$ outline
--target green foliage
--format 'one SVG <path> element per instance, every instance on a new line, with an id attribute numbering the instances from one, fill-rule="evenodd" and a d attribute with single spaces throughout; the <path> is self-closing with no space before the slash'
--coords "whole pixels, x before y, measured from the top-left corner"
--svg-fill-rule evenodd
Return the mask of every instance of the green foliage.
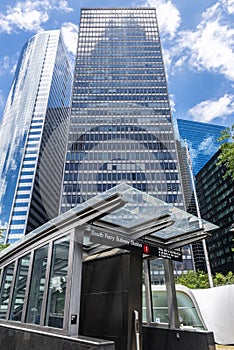
<path id="1" fill-rule="evenodd" d="M 229 176 L 229 174 L 234 181 L 234 123 L 231 128 L 228 128 L 221 132 L 221 135 L 218 141 L 223 141 L 225 142 L 221 144 L 220 149 L 221 152 L 218 158 L 217 166 L 218 165 L 224 165 L 226 169 L 225 177 Z"/>
<path id="2" fill-rule="evenodd" d="M 209 288 L 209 283 L 208 274 L 202 271 L 198 271 L 196 272 L 192 271 L 188 271 L 188 272 L 183 274 L 176 279 L 176 284 L 181 284 L 189 288 L 194 289 L 202 289 Z M 213 278 L 213 282 L 214 286 L 220 286 L 228 284 L 234 284 L 234 276 L 233 272 L 229 271 L 226 276 L 221 273 L 216 273 L 214 277 Z"/>
<path id="3" fill-rule="evenodd" d="M 4 249 L 8 247 L 9 245 L 10 244 L 6 244 L 0 243 L 0 252 Z M 0 240 L 2 237 L 3 233 L 5 229 L 4 228 L 0 228 Z"/>
<path id="4" fill-rule="evenodd" d="M 194 289 L 200 289 L 209 288 L 209 283 L 207 274 L 206 274 L 202 271 L 200 271 L 196 272 L 191 270 L 186 273 L 182 274 L 181 276 L 176 279 L 176 284 L 181 284 L 189 288 Z"/>
<path id="5" fill-rule="evenodd" d="M 226 276 L 221 273 L 216 273 L 214 279 L 213 277 L 214 286 L 219 286 L 229 284 L 234 284 L 234 275 L 232 271 L 229 271 Z"/>

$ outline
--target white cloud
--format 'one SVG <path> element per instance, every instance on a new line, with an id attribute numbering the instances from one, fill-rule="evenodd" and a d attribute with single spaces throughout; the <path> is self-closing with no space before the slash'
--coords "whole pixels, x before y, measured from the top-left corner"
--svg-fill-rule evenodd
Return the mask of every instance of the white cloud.
<path id="1" fill-rule="evenodd" d="M 188 142 L 188 145 L 189 155 L 192 161 L 193 165 L 195 165 L 195 161 L 198 155 L 198 151 L 194 148 L 192 147 L 192 143 Z"/>
<path id="2" fill-rule="evenodd" d="M 231 14 L 233 14 L 234 12 L 234 0 L 225 0 L 225 1 L 223 0 L 224 5 L 227 7 L 227 11 Z"/>
<path id="3" fill-rule="evenodd" d="M 56 0 L 40 0 L 42 1 L 37 0 L 35 1 L 28 0 L 24 1 L 18 1 L 14 7 L 7 6 L 5 14 L 1 13 L 0 16 L 0 32 L 5 32 L 9 34 L 18 29 L 29 31 L 38 31 L 42 30 L 42 24 L 48 21 L 50 12 L 54 10 L 69 12 L 73 10 L 70 7 L 69 9 L 67 1 L 61 0 L 58 5 Z"/>
<path id="4" fill-rule="evenodd" d="M 5 106 L 5 102 L 6 102 L 4 97 L 3 92 L 4 91 L 0 90 L 0 108 L 3 108 Z"/>
<path id="5" fill-rule="evenodd" d="M 0 218 L 0 228 L 2 229 L 6 229 L 8 225 L 8 223 L 4 221 L 3 222 Z M 1 211 L 1 207 L 0 205 L 0 209 Z"/>
<path id="6" fill-rule="evenodd" d="M 201 152 L 206 155 L 210 155 L 215 153 L 217 151 L 218 147 L 217 143 L 215 143 L 215 139 L 214 136 L 210 136 L 208 137 L 202 141 L 198 148 L 198 151 Z"/>
<path id="7" fill-rule="evenodd" d="M 66 0 L 62 0 L 60 1 L 59 2 L 59 7 L 58 5 L 57 9 L 60 10 L 67 12 L 72 12 L 73 10 L 72 8 L 68 6 L 68 2 Z"/>
<path id="8" fill-rule="evenodd" d="M 181 31 L 179 34 L 179 39 L 177 44 L 174 48 L 174 54 L 178 56 L 177 66 L 181 66 L 184 62 L 188 62 L 191 67 L 200 70 L 206 70 L 224 75 L 229 80 L 234 81 L 234 71 L 233 67 L 234 57 L 234 40 L 233 17 L 230 15 L 234 13 L 234 0 L 221 0 L 216 3 L 205 11 L 202 15 L 201 21 L 194 31 Z M 181 56 L 183 56 L 183 60 L 181 60 Z"/>
<path id="9" fill-rule="evenodd" d="M 234 113 L 234 95 L 230 95 L 226 94 L 225 95 L 217 100 L 212 99 L 210 100 L 203 101 L 198 104 L 189 110 L 189 113 L 193 116 L 193 120 L 203 122 L 210 122 L 219 117 L 223 119 L 224 119 L 231 114 Z"/>
<path id="10" fill-rule="evenodd" d="M 77 42 L 78 32 L 78 26 L 71 22 L 66 22 L 62 24 L 61 30 L 64 40 L 64 42 L 67 48 L 68 52 L 72 53 L 74 56 L 76 53 Z"/>
<path id="11" fill-rule="evenodd" d="M 0 76 L 4 75 L 5 73 L 9 73 L 14 74 L 17 62 L 16 55 L 15 55 L 12 57 L 7 56 L 3 56 L 5 57 L 0 58 Z M 18 58 L 18 53 L 17 56 Z"/>
<path id="12" fill-rule="evenodd" d="M 181 17 L 180 13 L 172 1 L 160 0 L 147 0 L 144 4 L 143 6 L 156 7 L 158 21 L 161 35 L 169 35 L 170 39 L 174 38 L 175 35 L 180 25 L 181 21 Z"/>
<path id="13" fill-rule="evenodd" d="M 174 112 L 176 111 L 176 104 L 175 95 L 171 94 L 170 94 L 169 98 L 170 102 L 171 111 Z"/>
<path id="14" fill-rule="evenodd" d="M 10 65 L 10 60 L 9 56 L 5 56 L 1 58 L 0 61 L 0 76 L 5 74 L 6 71 L 9 71 L 10 67 L 9 69 Z"/>

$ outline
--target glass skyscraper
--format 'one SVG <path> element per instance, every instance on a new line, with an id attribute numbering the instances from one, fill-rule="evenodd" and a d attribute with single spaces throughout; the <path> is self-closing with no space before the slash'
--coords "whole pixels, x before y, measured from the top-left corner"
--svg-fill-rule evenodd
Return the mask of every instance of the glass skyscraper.
<path id="1" fill-rule="evenodd" d="M 233 253 L 234 245 L 234 181 L 230 176 L 224 177 L 226 170 L 225 166 L 217 166 L 218 158 L 220 152 L 218 151 L 199 172 L 196 177 L 196 186 L 200 207 L 201 217 L 219 226 L 219 228 L 213 231 L 211 236 L 207 238 L 207 244 L 212 271 L 213 273 L 220 272 L 226 274 L 230 271 L 234 272 L 234 251 Z"/>
<path id="2" fill-rule="evenodd" d="M 79 34 L 73 91 L 72 105 L 67 154 L 65 169 L 62 205 L 63 212 L 95 195 L 112 187 L 121 181 L 126 182 L 139 189 L 177 206 L 183 206 L 176 146 L 171 117 L 167 86 L 155 9 L 147 8 L 137 9 L 82 9 Z"/>
<path id="3" fill-rule="evenodd" d="M 72 76 L 63 41 L 59 30 L 38 33 L 26 43 L 21 53 L 13 82 L 6 105 L 0 130 L 0 179 L 1 183 L 0 190 L 0 216 L 2 223 L 8 223 L 6 241 L 12 243 L 35 228 L 57 215 L 59 211 L 60 194 L 66 143 L 66 138 L 70 101 Z"/>
<path id="4" fill-rule="evenodd" d="M 82 9 L 79 31 L 73 90 L 72 104 L 68 140 L 67 154 L 64 172 L 64 181 L 60 212 L 64 212 L 101 192 L 110 188 L 121 182 L 125 182 L 140 190 L 179 207 L 183 208 L 184 204 L 176 144 L 170 109 L 165 72 L 155 9 L 149 8 L 115 8 L 111 9 L 102 8 L 98 9 Z M 191 252 L 189 248 L 184 250 L 186 269 L 192 269 Z"/>
<path id="5" fill-rule="evenodd" d="M 178 128 L 181 139 L 187 142 L 189 148 L 190 156 L 192 161 L 193 175 L 195 176 L 202 168 L 211 158 L 218 150 L 220 143 L 216 140 L 221 136 L 221 132 L 226 128 L 222 126 L 209 123 L 205 123 L 182 119 L 177 119 Z"/>

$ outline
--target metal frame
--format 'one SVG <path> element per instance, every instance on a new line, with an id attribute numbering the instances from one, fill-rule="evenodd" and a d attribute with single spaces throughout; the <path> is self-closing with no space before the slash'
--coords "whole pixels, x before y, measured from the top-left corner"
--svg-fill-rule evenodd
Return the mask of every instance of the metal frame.
<path id="1" fill-rule="evenodd" d="M 46 313 L 48 305 L 47 304 L 49 288 L 50 278 L 51 269 L 52 257 L 53 252 L 54 240 L 49 243 L 47 259 L 46 273 L 45 276 L 45 285 L 43 294 L 43 298 L 42 303 L 40 317 L 40 326 L 45 326 L 46 317 Z"/>
<path id="2" fill-rule="evenodd" d="M 168 309 L 169 323 L 169 327 L 172 329 L 179 329 L 180 325 L 179 320 L 178 308 L 177 301 L 175 285 L 174 281 L 173 264 L 171 260 L 165 259 L 163 260 L 164 264 L 165 280 L 167 296 Z"/>
<path id="3" fill-rule="evenodd" d="M 175 222 L 168 213 L 155 218 L 143 219 L 144 222 L 128 228 L 112 223 L 107 220 L 102 220 L 103 217 L 125 206 L 128 202 L 122 198 L 121 193 L 116 192 L 106 197 L 95 200 L 82 209 L 78 206 L 63 214 L 35 230 L 13 246 L 8 248 L 0 255 L 1 275 L 1 283 L 3 282 L 4 270 L 10 263 L 15 262 L 12 284 L 9 296 L 9 303 L 6 317 L 8 323 L 12 321 L 9 320 L 14 286 L 16 279 L 19 259 L 31 252 L 30 263 L 25 295 L 25 302 L 22 312 L 22 322 L 26 322 L 28 299 L 32 277 L 34 259 L 36 250 L 48 244 L 48 251 L 44 290 L 40 318 L 40 325 L 30 324 L 23 324 L 35 329 L 43 329 L 45 325 L 49 287 L 49 279 L 51 271 L 53 247 L 54 242 L 65 236 L 69 236 L 70 242 L 68 260 L 67 281 L 64 312 L 63 329 L 57 329 L 46 326 L 52 332 L 61 333 L 65 333 L 72 336 L 77 336 L 79 327 L 79 316 L 83 251 L 90 255 L 112 249 L 111 245 L 95 243 L 84 246 L 83 241 L 85 230 L 88 226 L 93 228 L 98 231 L 102 231 L 116 235 L 123 235 L 128 238 L 134 240 L 144 238 L 144 243 L 148 243 L 164 247 L 172 248 L 176 249 L 186 244 L 202 239 L 208 235 L 203 228 L 188 232 L 177 233 L 177 236 L 165 238 L 157 237 L 154 233 L 173 225 Z M 166 281 L 170 328 L 178 328 L 179 326 L 177 302 L 176 298 L 173 272 L 172 261 L 164 259 L 165 277 Z M 146 293 L 148 310 L 147 319 L 147 323 L 153 323 L 152 294 L 150 288 L 149 262 L 147 259 L 144 263 Z M 77 315 L 77 320 L 73 324 L 71 321 L 73 315 Z"/>
<path id="4" fill-rule="evenodd" d="M 13 275 L 11 287 L 9 297 L 8 307 L 6 315 L 6 319 L 9 319 L 10 317 L 11 308 L 13 295 L 14 291 L 15 284 L 18 270 L 19 262 L 19 257 L 15 262 Z"/>
<path id="5" fill-rule="evenodd" d="M 69 293 L 66 294 L 65 304 L 67 308 L 66 313 L 66 319 L 64 319 L 64 325 L 68 330 L 68 334 L 72 336 L 78 336 L 79 326 L 80 301 L 81 291 L 82 264 L 83 258 L 83 249 L 81 241 L 83 241 L 84 229 L 82 226 L 75 229 L 71 236 L 73 241 L 72 242 L 71 256 L 69 258 L 71 259 L 71 263 L 69 267 L 69 276 L 70 284 L 68 289 Z M 77 322 L 72 323 L 72 318 L 75 317 Z"/>
<path id="6" fill-rule="evenodd" d="M 33 263 L 34 261 L 35 250 L 34 250 L 31 252 L 29 266 L 28 276 L 26 284 L 25 297 L 25 302 L 23 306 L 21 321 L 21 322 L 25 322 L 26 320 L 26 316 L 28 303 L 28 299 L 31 282 L 32 276 Z M 26 253 L 25 255 L 27 255 Z"/>
<path id="7" fill-rule="evenodd" d="M 154 322 L 153 313 L 153 306 L 152 293 L 151 284 L 150 265 L 150 261 L 149 259 L 145 259 L 143 262 L 144 274 L 144 279 L 146 304 L 146 315 L 147 325 L 149 325 L 153 323 Z"/>
<path id="8" fill-rule="evenodd" d="M 70 213 L 66 213 L 37 229 L 32 233 L 28 235 L 22 240 L 4 251 L 0 256 L 1 272 L 0 278 L 2 284 L 4 273 L 4 269 L 8 267 L 11 263 L 14 263 L 13 279 L 9 296 L 9 300 L 6 318 L 0 321 L 9 324 L 14 324 L 16 321 L 9 320 L 13 295 L 17 274 L 19 259 L 30 253 L 30 263 L 26 285 L 25 300 L 23 307 L 21 319 L 25 326 L 32 329 L 44 329 L 46 320 L 47 304 L 54 242 L 65 236 L 69 236 L 70 242 L 68 262 L 67 283 L 65 298 L 64 318 L 63 323 L 63 329 L 58 329 L 47 327 L 51 332 L 58 333 L 64 333 L 65 330 L 70 335 L 78 335 L 80 298 L 81 288 L 81 279 L 83 255 L 83 242 L 84 228 L 87 223 L 110 213 L 125 205 L 126 202 L 122 199 L 120 193 L 116 193 L 99 201 L 91 206 L 86 207 L 81 211 L 71 210 Z M 40 325 L 26 323 L 29 293 L 32 279 L 33 266 L 35 255 L 35 251 L 38 249 L 48 244 L 48 251 L 44 290 L 40 316 Z M 73 314 L 77 315 L 77 322 L 73 325 L 70 321 Z M 72 278 L 78 273 L 77 278 Z"/>

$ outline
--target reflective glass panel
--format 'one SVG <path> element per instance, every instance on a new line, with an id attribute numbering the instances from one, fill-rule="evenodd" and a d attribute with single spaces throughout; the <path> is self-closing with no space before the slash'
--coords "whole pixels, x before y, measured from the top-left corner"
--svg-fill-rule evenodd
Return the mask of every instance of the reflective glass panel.
<path id="1" fill-rule="evenodd" d="M 46 270 L 48 255 L 48 245 L 36 250 L 34 259 L 32 275 L 31 282 L 30 290 L 28 299 L 29 301 L 28 305 L 27 312 L 26 322 L 29 323 L 40 324 L 41 310 L 43 297 L 45 286 L 45 282 Z"/>
<path id="2" fill-rule="evenodd" d="M 176 292 L 177 296 L 177 300 L 179 313 L 179 319 L 182 327 L 187 328 L 185 327 L 190 327 L 195 328 L 204 329 L 204 327 L 196 309 L 196 307 L 193 302 L 189 295 L 181 291 Z"/>
<path id="3" fill-rule="evenodd" d="M 30 254 L 26 256 L 22 257 L 19 261 L 14 291 L 12 302 L 10 317 L 11 320 L 20 321 L 21 321 L 22 312 L 25 298 L 26 285 L 27 281 L 30 258 Z"/>
<path id="4" fill-rule="evenodd" d="M 4 268 L 4 273 L 2 283 L 2 285 L 0 295 L 0 318 L 1 318 L 5 319 L 6 317 L 7 312 L 9 303 L 9 300 L 12 283 L 14 270 L 14 263 L 13 263 Z"/>
<path id="5" fill-rule="evenodd" d="M 66 290 L 67 278 L 68 259 L 69 249 L 69 242 L 67 238 L 54 242 L 51 270 L 48 300 L 47 306 L 46 325 L 58 328 L 62 328 L 63 326 L 64 307 Z"/>

